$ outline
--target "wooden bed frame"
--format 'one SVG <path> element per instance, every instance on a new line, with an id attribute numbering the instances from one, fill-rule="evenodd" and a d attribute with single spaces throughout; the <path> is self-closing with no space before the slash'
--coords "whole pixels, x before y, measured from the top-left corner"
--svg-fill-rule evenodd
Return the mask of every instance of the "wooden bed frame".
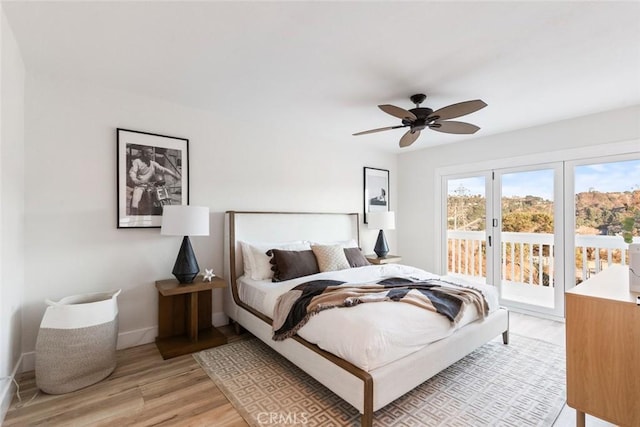
<path id="1" fill-rule="evenodd" d="M 249 331 L 275 350 L 357 409 L 361 414 L 361 426 L 372 427 L 374 412 L 406 393 L 500 334 L 502 334 L 504 344 L 508 343 L 509 316 L 507 309 L 501 308 L 483 320 L 474 322 L 460 329 L 453 334 L 401 359 L 367 372 L 297 336 L 283 341 L 272 341 L 271 319 L 240 300 L 236 281 L 243 271 L 239 241 L 258 242 L 282 242 L 296 240 L 306 240 L 324 242 L 354 239 L 359 242 L 359 215 L 355 213 L 248 212 L 228 211 L 225 216 L 225 277 L 229 285 L 225 294 L 224 309 L 229 318 Z"/>

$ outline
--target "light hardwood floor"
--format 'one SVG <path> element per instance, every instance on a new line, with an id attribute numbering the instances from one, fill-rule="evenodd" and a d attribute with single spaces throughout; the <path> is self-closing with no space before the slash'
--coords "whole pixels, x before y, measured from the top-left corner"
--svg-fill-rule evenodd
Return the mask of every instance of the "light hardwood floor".
<path id="1" fill-rule="evenodd" d="M 201 368 L 190 354 L 167 360 L 163 360 L 154 343 L 117 351 L 117 368 L 108 378 L 90 387 L 63 395 L 48 395 L 36 390 L 34 371 L 21 374 L 18 380 L 22 402 L 15 397 L 7 413 L 3 426 L 36 426 L 40 425 L 105 426 L 244 426 L 248 425 Z M 248 333 L 238 337 L 230 327 L 222 327 L 222 331 L 233 341 L 250 337 Z"/>
<path id="2" fill-rule="evenodd" d="M 21 374 L 18 379 L 22 402 L 14 398 L 3 424 L 5 426 L 74 425 L 109 426 L 113 425 L 126 426 L 247 426 L 247 424 L 192 357 L 187 355 L 164 361 L 153 343 L 136 347 L 118 351 L 118 364 L 114 373 L 102 382 L 78 391 L 62 395 L 47 395 L 36 390 L 34 371 Z M 510 329 L 513 333 L 555 343 L 565 346 L 564 323 L 511 312 Z M 575 427 L 575 410 L 565 406 L 553 427 Z M 250 334 L 236 335 L 231 327 L 222 327 L 223 331 L 230 341 L 248 338 Z M 592 417 L 587 417 L 587 427 L 613 426 Z"/>

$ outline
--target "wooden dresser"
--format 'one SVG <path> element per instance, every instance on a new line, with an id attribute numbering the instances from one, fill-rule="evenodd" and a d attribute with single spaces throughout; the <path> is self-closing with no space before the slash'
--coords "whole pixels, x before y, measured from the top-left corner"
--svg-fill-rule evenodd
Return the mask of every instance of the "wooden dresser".
<path id="1" fill-rule="evenodd" d="M 624 266 L 611 266 L 566 293 L 567 404 L 577 410 L 577 426 L 584 426 L 586 413 L 620 426 L 640 426 L 640 307 L 636 303 L 637 294 L 628 291 L 629 275 L 628 268 Z"/>

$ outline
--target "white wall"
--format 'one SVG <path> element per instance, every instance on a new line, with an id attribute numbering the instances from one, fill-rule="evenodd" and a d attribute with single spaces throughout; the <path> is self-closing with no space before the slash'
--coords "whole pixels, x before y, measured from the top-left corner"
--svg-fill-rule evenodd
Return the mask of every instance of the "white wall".
<path id="1" fill-rule="evenodd" d="M 312 129 L 302 132 L 285 121 L 268 125 L 248 121 L 241 123 L 230 122 L 222 112 L 197 110 L 151 98 L 28 73 L 26 89 L 25 200 L 26 222 L 26 288 L 23 332 L 24 352 L 33 351 L 39 323 L 45 308 L 43 299 L 122 288 L 123 292 L 119 298 L 121 345 L 133 345 L 154 340 L 157 321 L 157 296 L 153 281 L 169 277 L 182 238 L 161 236 L 158 229 L 116 229 L 116 127 L 188 138 L 190 163 L 190 204 L 211 207 L 211 236 L 191 238 L 201 269 L 212 268 L 221 276 L 223 269 L 223 213 L 227 210 L 362 212 L 363 166 L 389 169 L 394 175 L 396 156 L 388 153 L 362 152 L 352 145 L 348 135 L 338 142 L 315 137 Z M 364 228 L 362 243 L 364 247 L 373 247 L 376 234 Z M 222 313 L 221 296 L 220 292 L 214 294 L 214 312 Z M 395 247 L 394 234 L 389 233 L 390 246 Z M 147 335 L 127 334 L 141 329 Z M 391 191 L 395 194 L 395 179 L 391 179 Z"/>
<path id="2" fill-rule="evenodd" d="M 21 306 L 23 301 L 24 283 L 23 267 L 24 263 L 24 195 L 23 167 L 24 133 L 24 91 L 25 67 L 15 39 L 4 12 L 2 10 L 0 25 L 1 48 L 0 93 L 1 100 L 0 107 L 0 378 L 11 377 L 16 370 L 21 354 Z M 12 397 L 12 383 L 6 379 L 0 379 L 0 424 Z"/>
<path id="3" fill-rule="evenodd" d="M 434 218 L 435 206 L 440 206 L 440 201 L 434 198 L 435 174 L 436 169 L 448 166 L 478 163 L 541 153 L 550 153 L 545 162 L 568 160 L 561 158 L 559 151 L 625 141 L 640 141 L 640 106 L 627 108 L 573 119 L 498 135 L 468 140 L 460 143 L 435 147 L 419 151 L 403 153 L 398 156 L 398 209 L 397 227 L 398 251 L 403 257 L 403 262 L 432 271 L 437 272 L 434 253 L 434 242 L 436 238 L 434 226 Z M 601 155 L 610 154 L 604 148 Z M 638 142 L 636 151 L 640 151 L 640 142 Z"/>
<path id="4" fill-rule="evenodd" d="M 156 99 L 55 78 L 31 72 L 26 77 L 25 100 L 25 264 L 22 351 L 32 352 L 46 297 L 54 299 L 69 295 L 123 288 L 119 301 L 121 345 L 126 346 L 153 341 L 157 319 L 157 297 L 153 281 L 169 277 L 181 238 L 161 237 L 157 229 L 116 230 L 116 155 L 115 128 L 120 127 L 188 138 L 191 164 L 190 187 L 191 204 L 211 207 L 211 236 L 191 238 L 200 266 L 222 274 L 223 214 L 225 210 L 277 210 L 362 212 L 362 166 L 369 166 L 391 170 L 392 209 L 397 210 L 397 243 L 395 232 L 386 232 L 392 252 L 401 254 L 405 263 L 433 270 L 433 204 L 434 169 L 443 166 L 640 138 L 639 107 L 571 120 L 496 136 L 476 139 L 463 143 L 396 155 L 359 150 L 346 139 L 334 142 L 315 137 L 313 129 L 304 131 L 289 123 L 231 122 L 220 112 L 197 110 Z M 362 247 L 371 249 L 377 233 L 363 228 Z M 214 295 L 214 311 L 221 313 L 221 291 Z M 8 166 L 15 168 L 23 164 L 18 161 Z"/>

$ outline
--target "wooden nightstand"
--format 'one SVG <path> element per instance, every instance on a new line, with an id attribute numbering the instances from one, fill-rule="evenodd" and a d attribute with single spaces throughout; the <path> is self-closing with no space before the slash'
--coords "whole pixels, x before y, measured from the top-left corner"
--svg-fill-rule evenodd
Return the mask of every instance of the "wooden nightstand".
<path id="1" fill-rule="evenodd" d="M 214 277 L 211 282 L 203 281 L 202 276 L 198 276 L 192 284 L 182 285 L 175 279 L 156 281 L 156 287 L 159 293 L 158 320 L 158 335 L 156 339 L 156 344 L 163 358 L 166 359 L 186 354 L 227 343 L 227 337 L 216 329 L 211 323 L 212 313 L 212 289 L 226 287 L 226 282 L 218 277 Z"/>
<path id="2" fill-rule="evenodd" d="M 377 264 L 375 265 L 391 263 L 396 263 L 400 262 L 402 258 L 400 256 L 394 255 L 388 255 L 384 257 L 380 258 L 375 255 L 367 255 L 366 258 L 371 264 Z"/>

